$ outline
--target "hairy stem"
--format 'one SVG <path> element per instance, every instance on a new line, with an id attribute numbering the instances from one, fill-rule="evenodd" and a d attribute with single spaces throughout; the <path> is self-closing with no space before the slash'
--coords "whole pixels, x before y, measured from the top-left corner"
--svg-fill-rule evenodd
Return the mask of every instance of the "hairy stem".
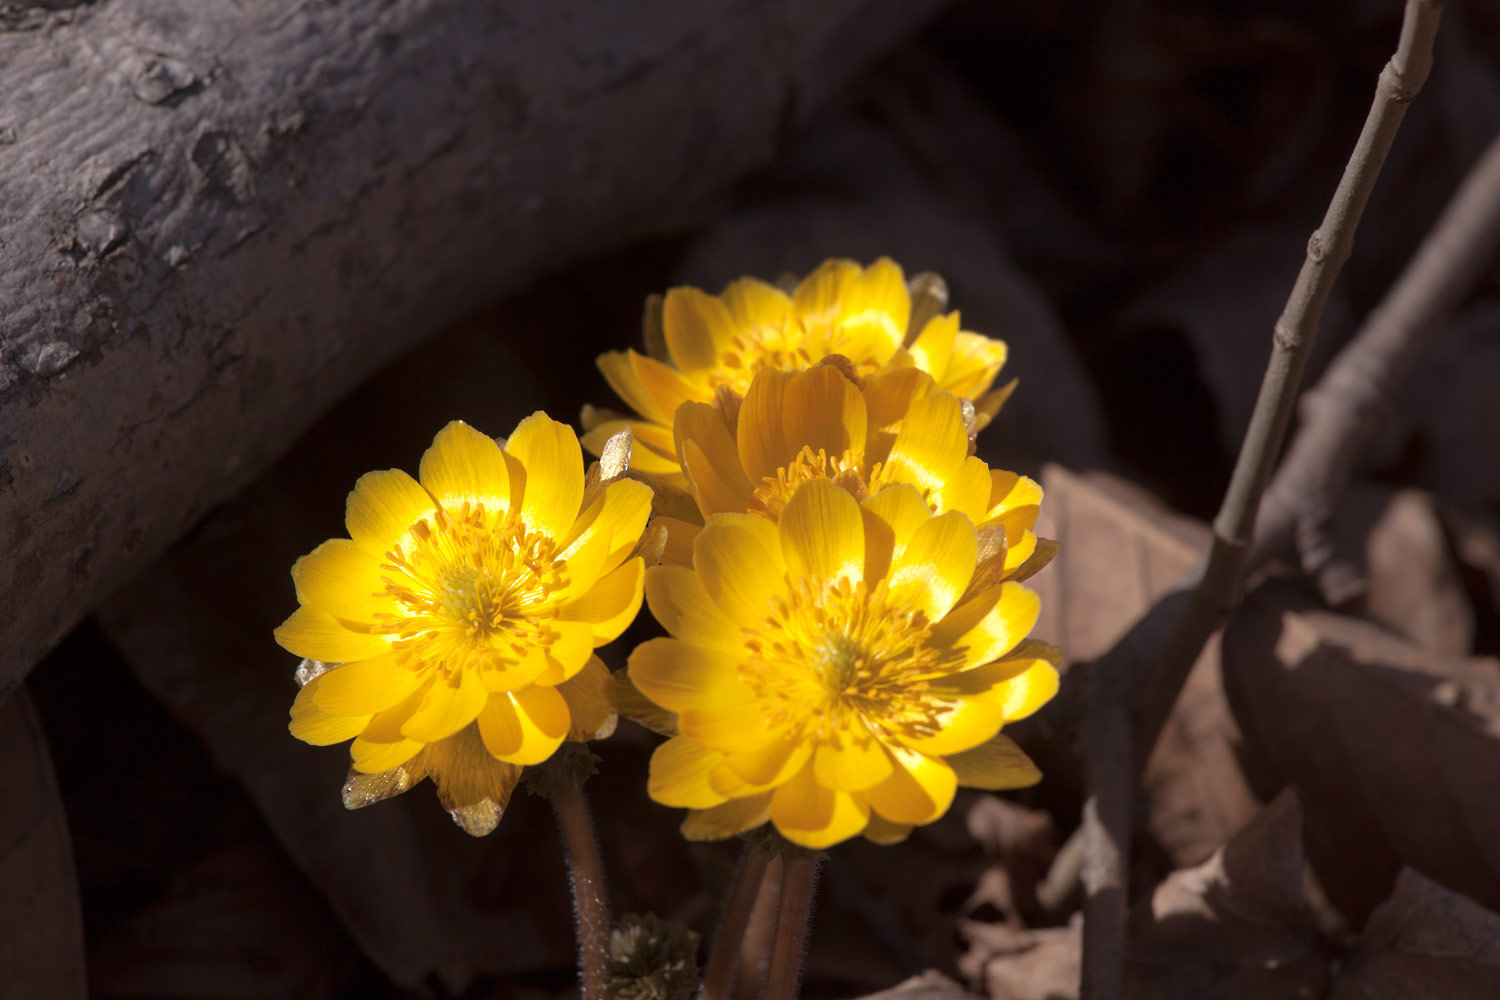
<path id="1" fill-rule="evenodd" d="M 608 906 L 604 872 L 590 811 L 580 785 L 555 755 L 547 764 L 549 771 L 548 792 L 560 827 L 572 885 L 583 1000 L 607 1000 L 607 975 L 611 921 Z"/>
<path id="2" fill-rule="evenodd" d="M 770 856 L 753 842 L 746 842 L 712 943 L 699 1000 L 731 1000 L 735 972 L 742 943 L 758 898 L 765 881 Z"/>
<path id="3" fill-rule="evenodd" d="M 795 1000 L 799 992 L 807 936 L 812 914 L 820 857 L 803 851 L 786 851 L 782 853 L 783 879 L 770 965 L 762 1000 Z"/>

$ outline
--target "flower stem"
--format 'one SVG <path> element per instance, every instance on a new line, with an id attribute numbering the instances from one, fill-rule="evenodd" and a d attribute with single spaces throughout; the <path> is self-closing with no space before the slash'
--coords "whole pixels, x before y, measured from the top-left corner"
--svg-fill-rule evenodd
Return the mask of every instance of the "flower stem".
<path id="1" fill-rule="evenodd" d="M 770 966 L 762 1000 L 795 1000 L 799 991 L 806 940 L 811 919 L 818 871 L 822 855 L 796 851 L 787 851 L 782 854 L 783 880 Z"/>
<path id="2" fill-rule="evenodd" d="M 603 868 L 590 811 L 578 781 L 555 755 L 547 766 L 549 770 L 548 792 L 559 823 L 572 885 L 583 1000 L 607 1000 L 607 971 L 609 956 L 610 917 Z"/>
<path id="3" fill-rule="evenodd" d="M 700 1000 L 730 1000 L 734 975 L 741 945 L 763 885 L 770 856 L 754 842 L 746 844 L 742 855 L 714 937 L 700 995 Z"/>

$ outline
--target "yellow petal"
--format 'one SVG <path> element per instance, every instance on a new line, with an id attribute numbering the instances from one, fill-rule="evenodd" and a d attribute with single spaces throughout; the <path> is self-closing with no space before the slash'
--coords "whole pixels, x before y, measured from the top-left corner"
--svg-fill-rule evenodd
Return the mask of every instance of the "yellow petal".
<path id="1" fill-rule="evenodd" d="M 744 277 L 736 280 L 727 285 L 720 296 L 728 310 L 737 329 L 748 329 L 758 327 L 780 328 L 786 321 L 791 313 L 792 303 L 791 297 L 777 287 L 759 279 Z"/>
<path id="2" fill-rule="evenodd" d="M 490 696 L 476 670 L 462 669 L 445 678 L 439 677 L 430 686 L 422 703 L 401 728 L 403 736 L 426 743 L 433 743 L 446 738 L 475 720 Z"/>
<path id="3" fill-rule="evenodd" d="M 734 337 L 734 323 L 729 311 L 719 298 L 692 287 L 676 287 L 667 291 L 663 307 L 663 323 L 666 342 L 673 361 L 683 371 L 716 368 L 720 353 Z"/>
<path id="4" fill-rule="evenodd" d="M 574 677 L 593 658 L 594 640 L 593 627 L 587 623 L 557 619 L 548 624 L 547 629 L 549 642 L 540 650 L 547 664 L 546 668 L 534 676 L 530 682 L 544 686 L 557 686 Z M 515 690 L 524 685 L 510 685 L 504 690 Z"/>
<path id="5" fill-rule="evenodd" d="M 816 453 L 821 450 L 831 457 L 837 457 L 846 452 L 862 453 L 865 447 L 867 427 L 864 400 L 857 387 L 835 367 L 823 364 L 796 375 L 787 385 L 784 395 L 782 421 L 788 447 L 799 450 L 806 446 Z"/>
<path id="6" fill-rule="evenodd" d="M 901 268 L 892 259 L 882 257 L 851 281 L 843 294 L 839 312 L 839 322 L 845 333 L 869 340 L 872 345 L 870 356 L 883 360 L 902 344 L 910 319 L 911 304 L 909 291 Z"/>
<path id="7" fill-rule="evenodd" d="M 412 527 L 418 522 L 435 516 L 436 507 L 432 497 L 415 479 L 402 470 L 393 469 L 367 473 L 359 478 L 346 503 L 346 525 L 354 542 L 374 555 L 382 556 L 407 537 Z"/>
<path id="8" fill-rule="evenodd" d="M 388 636 L 353 631 L 341 624 L 328 613 L 304 606 L 297 609 L 274 633 L 276 642 L 295 655 L 325 662 L 340 663 L 366 659 L 382 655 L 391 649 Z"/>
<path id="9" fill-rule="evenodd" d="M 882 817 L 878 812 L 872 810 L 868 824 L 862 834 L 870 842 L 884 846 L 899 844 L 908 838 L 913 828 L 912 824 L 895 823 Z"/>
<path id="10" fill-rule="evenodd" d="M 375 714 L 363 732 L 351 743 L 351 753 L 355 769 L 363 773 L 378 773 L 399 767 L 411 760 L 426 744 L 403 735 L 400 729 L 421 704 L 426 694 L 425 684 L 415 690 L 399 703 Z M 420 775 L 415 775 L 412 780 L 419 780 Z"/>
<path id="11" fill-rule="evenodd" d="M 370 720 L 371 714 L 347 716 L 325 713 L 315 702 L 316 692 L 322 678 L 316 676 L 299 691 L 291 710 L 290 733 L 296 738 L 315 746 L 323 746 L 344 742 L 360 734 Z"/>
<path id="12" fill-rule="evenodd" d="M 697 440 L 688 440 L 683 443 L 681 454 L 682 469 L 690 484 L 691 490 L 699 509 L 705 517 L 718 513 L 739 513 L 749 509 L 752 492 L 741 471 L 738 477 L 725 471 L 725 465 L 739 466 L 732 451 L 718 451 L 718 462 L 704 451 Z"/>
<path id="13" fill-rule="evenodd" d="M 520 422 L 515 431 L 507 440 L 505 452 L 518 460 L 524 471 L 519 516 L 528 528 L 558 540 L 566 538 L 579 513 L 585 486 L 581 449 L 571 428 L 538 411 Z"/>
<path id="14" fill-rule="evenodd" d="M 904 419 L 916 401 L 936 391 L 936 387 L 931 375 L 914 368 L 882 370 L 865 378 L 863 387 L 868 423 L 866 458 L 870 464 L 886 461 Z"/>
<path id="15" fill-rule="evenodd" d="M 1042 776 L 1040 771 L 1025 753 L 1008 737 L 998 734 L 990 740 L 970 750 L 947 757 L 948 764 L 953 768 L 960 786 L 996 791 L 1029 787 L 1039 782 Z"/>
<path id="16" fill-rule="evenodd" d="M 866 793 L 871 807 L 888 820 L 898 823 L 924 824 L 937 819 L 946 812 L 958 787 L 955 771 L 945 762 L 918 752 L 899 747 L 892 747 L 891 751 L 898 765 L 886 780 Z"/>
<path id="17" fill-rule="evenodd" d="M 723 758 L 722 754 L 704 747 L 687 737 L 677 736 L 658 746 L 650 758 L 648 780 L 648 795 L 655 801 L 666 806 L 692 808 L 708 808 L 724 802 L 725 797 L 714 791 L 708 783 L 708 774 Z"/>
<path id="18" fill-rule="evenodd" d="M 726 755 L 719 769 L 730 773 L 745 784 L 735 797 L 763 791 L 783 783 L 802 770 L 814 750 L 813 744 L 799 731 L 790 731 L 759 750 Z"/>
<path id="19" fill-rule="evenodd" d="M 747 514 L 721 514 L 713 516 L 693 542 L 694 567 L 706 591 L 728 618 L 738 626 L 757 626 L 764 621 L 769 611 L 769 598 L 785 590 L 785 569 L 777 526 L 761 517 Z"/>
<path id="20" fill-rule="evenodd" d="M 315 699 L 320 708 L 332 714 L 349 715 L 370 714 L 384 710 L 402 701 L 426 680 L 426 675 L 397 661 L 397 654 L 389 653 L 377 657 L 345 663 L 322 674 Z"/>
<path id="21" fill-rule="evenodd" d="M 946 393 L 931 393 L 914 402 L 906 414 L 882 470 L 887 481 L 909 483 L 926 492 L 938 490 L 958 474 L 968 453 L 968 435 L 958 398 Z"/>
<path id="22" fill-rule="evenodd" d="M 841 580 L 857 582 L 863 579 L 865 554 L 864 527 L 859 505 L 849 493 L 829 480 L 815 479 L 802 484 L 787 503 L 779 521 L 781 551 L 788 579 L 805 579 L 830 582 Z"/>
<path id="23" fill-rule="evenodd" d="M 495 440 L 460 421 L 452 421 L 436 435 L 432 445 L 422 457 L 419 469 L 420 482 L 447 512 L 456 513 L 466 504 L 483 507 L 490 513 L 502 518 L 510 511 L 510 487 L 507 467 L 502 450 Z"/>
<path id="24" fill-rule="evenodd" d="M 596 363 L 607 382 L 619 397 L 637 413 L 654 423 L 669 426 L 675 406 L 664 408 L 645 387 L 637 375 L 633 361 L 634 351 L 612 351 L 599 356 Z"/>
<path id="25" fill-rule="evenodd" d="M 656 638 L 642 643 L 630 655 L 627 668 L 632 682 L 640 692 L 657 704 L 676 712 L 696 708 L 727 708 L 745 704 L 754 696 L 739 680 L 737 657 L 731 659 L 723 650 L 707 649 L 674 639 Z"/>
<path id="26" fill-rule="evenodd" d="M 521 777 L 522 768 L 496 760 L 485 748 L 475 725 L 470 725 L 450 738 L 428 747 L 422 756 L 422 763 L 436 786 L 439 800 L 466 832 L 477 836 L 492 832 Z"/>
<path id="27" fill-rule="evenodd" d="M 578 741 L 607 738 L 614 731 L 616 719 L 615 689 L 610 671 L 597 656 L 592 656 L 582 668 L 556 688 L 567 704 L 571 722 L 567 738 Z"/>
<path id="28" fill-rule="evenodd" d="M 977 526 L 986 520 L 991 483 L 991 471 L 984 461 L 973 455 L 964 460 L 956 474 L 933 494 L 934 505 L 937 512 L 958 511 L 963 513 Z"/>
<path id="29" fill-rule="evenodd" d="M 917 367 L 931 374 L 940 381 L 950 362 L 959 328 L 959 316 L 957 312 L 931 317 L 908 349 Z"/>
<path id="30" fill-rule="evenodd" d="M 638 481 L 623 479 L 604 487 L 604 508 L 599 517 L 595 530 L 609 528 L 611 541 L 605 568 L 610 569 L 617 567 L 636 547 L 650 517 L 653 493 L 650 487 Z"/>
<path id="31" fill-rule="evenodd" d="M 868 822 L 869 806 L 863 794 L 833 791 L 822 786 L 814 778 L 813 767 L 810 763 L 802 771 L 775 789 L 771 797 L 770 818 L 782 836 L 796 844 L 812 849 L 822 849 L 859 834 Z"/>
<path id="32" fill-rule="evenodd" d="M 539 646 L 527 645 L 518 650 L 499 636 L 492 637 L 494 651 L 478 672 L 487 690 L 493 693 L 517 690 L 530 684 L 553 665 L 545 650 Z M 590 632 L 589 642 L 592 649 L 592 637 Z"/>
<path id="33" fill-rule="evenodd" d="M 760 750 L 780 737 L 785 730 L 785 725 L 773 723 L 758 704 L 749 703 L 728 707 L 700 707 L 682 710 L 678 715 L 678 724 L 683 735 L 690 737 L 701 744 L 726 753 L 742 753 Z"/>
<path id="34" fill-rule="evenodd" d="M 380 558 L 348 539 L 331 539 L 297 560 L 291 571 L 299 601 L 303 604 L 342 619 L 373 625 L 378 613 L 392 611 L 395 603 L 385 594 Z"/>
<path id="35" fill-rule="evenodd" d="M 690 568 L 693 564 L 693 550 L 695 539 L 702 529 L 702 524 L 695 524 L 672 517 L 659 516 L 653 521 L 654 525 L 666 530 L 667 536 L 661 559 L 662 566 Z"/>
<path id="36" fill-rule="evenodd" d="M 942 381 L 942 389 L 967 398 L 976 398 L 989 389 L 1007 358 L 1007 346 L 1004 342 L 966 331 L 960 331 L 955 340 L 953 355 Z"/>
<path id="37" fill-rule="evenodd" d="M 707 401 L 712 398 L 712 390 L 706 384 L 701 385 L 686 377 L 676 369 L 650 358 L 630 352 L 629 361 L 638 383 L 653 400 L 653 419 L 670 429 L 673 415 L 682 402 L 693 400 Z M 654 416 L 658 412 L 663 415 L 659 418 Z"/>
<path id="38" fill-rule="evenodd" d="M 887 488 L 863 501 L 862 510 L 866 542 L 865 582 L 871 586 L 887 576 L 895 560 L 901 557 L 917 529 L 931 519 L 932 511 L 916 489 L 907 484 Z"/>
<path id="39" fill-rule="evenodd" d="M 799 283 L 792 296 L 794 313 L 807 325 L 831 325 L 837 321 L 842 301 L 848 288 L 861 274 L 860 266 L 850 259 L 831 259 L 825 261 Z"/>
<path id="40" fill-rule="evenodd" d="M 957 610 L 952 621 L 945 619 L 933 628 L 933 642 L 965 650 L 964 658 L 966 666 L 977 666 L 994 660 L 1015 648 L 1034 626 L 1039 616 L 1040 600 L 1036 593 L 1014 582 L 1008 582 L 977 595 Z M 984 617 L 974 620 L 981 611 Z"/>
<path id="41" fill-rule="evenodd" d="M 600 455 L 609 439 L 622 430 L 630 430 L 634 438 L 630 461 L 630 468 L 654 475 L 670 475 L 678 472 L 678 463 L 673 450 L 669 428 L 639 420 L 608 420 L 590 428 L 580 439 L 581 446 L 593 455 Z"/>
<path id="42" fill-rule="evenodd" d="M 1029 717 L 1058 692 L 1060 680 L 1057 669 L 1050 663 L 1044 660 L 1035 660 L 1024 672 L 999 686 L 996 690 L 1008 723 Z"/>
<path id="43" fill-rule="evenodd" d="M 689 568 L 663 566 L 650 569 L 646 572 L 644 589 L 647 603 L 655 619 L 674 637 L 696 646 L 734 653 L 744 651 L 741 628 L 730 620 L 708 594 L 696 572 Z"/>
<path id="44" fill-rule="evenodd" d="M 744 396 L 737 422 L 737 447 L 740 464 L 750 483 L 757 484 L 763 479 L 775 479 L 778 469 L 789 465 L 800 447 L 794 449 L 786 437 L 783 424 L 784 399 L 795 373 L 766 368 L 756 374 Z"/>
<path id="45" fill-rule="evenodd" d="M 889 592 L 893 600 L 901 606 L 920 608 L 930 622 L 938 622 L 952 609 L 969 584 L 977 562 L 976 532 L 966 516 L 956 511 L 932 517 L 918 527 L 898 558 L 894 558 L 889 575 Z"/>
<path id="46" fill-rule="evenodd" d="M 571 725 L 567 703 L 555 688 L 534 685 L 515 692 L 491 696 L 478 717 L 481 736 L 486 747 L 496 758 L 514 764 L 538 764 L 549 758 L 566 736 Z"/>
<path id="47" fill-rule="evenodd" d="M 819 743 L 813 761 L 813 772 L 818 783 L 829 789 L 847 792 L 862 791 L 880 783 L 888 777 L 892 768 L 890 759 L 882 745 L 861 723 L 855 722 L 852 730 L 839 730 L 837 744 L 827 739 Z"/>
<path id="48" fill-rule="evenodd" d="M 599 579 L 587 593 L 559 609 L 559 618 L 564 621 L 579 621 L 588 623 L 592 629 L 596 647 L 617 638 L 633 620 L 639 611 L 643 595 L 644 561 L 637 556 Z"/>
<path id="49" fill-rule="evenodd" d="M 732 800 L 707 809 L 693 809 L 680 827 L 682 835 L 689 841 L 710 841 L 726 839 L 765 824 L 769 816 L 770 792 Z"/>
<path id="50" fill-rule="evenodd" d="M 898 734 L 895 741 L 905 747 L 930 756 L 943 756 L 968 750 L 985 742 L 994 736 L 1006 721 L 1004 707 L 998 700 L 982 695 L 956 695 L 948 700 L 948 707 L 939 715 L 937 732 L 923 736 Z M 884 813 L 889 818 L 898 818 L 889 813 Z"/>
<path id="51" fill-rule="evenodd" d="M 676 714 L 657 706 L 636 689 L 626 670 L 620 670 L 611 675 L 615 701 L 621 715 L 660 735 L 670 737 L 681 735 Z"/>

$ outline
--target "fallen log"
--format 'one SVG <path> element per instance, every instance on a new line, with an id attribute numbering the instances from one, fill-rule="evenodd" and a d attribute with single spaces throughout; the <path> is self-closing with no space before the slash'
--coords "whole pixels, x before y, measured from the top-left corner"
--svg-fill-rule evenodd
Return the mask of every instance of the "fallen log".
<path id="1" fill-rule="evenodd" d="M 0 696 L 14 688 L 40 656 L 98 602 L 259 472 L 345 391 L 404 348 L 552 268 L 685 224 L 727 183 L 770 158 L 780 136 L 939 6 L 932 0 L 587 3 L 579 0 L 347 0 L 337 3 L 302 0 L 35 0 L 0 5 L 0 546 Z"/>

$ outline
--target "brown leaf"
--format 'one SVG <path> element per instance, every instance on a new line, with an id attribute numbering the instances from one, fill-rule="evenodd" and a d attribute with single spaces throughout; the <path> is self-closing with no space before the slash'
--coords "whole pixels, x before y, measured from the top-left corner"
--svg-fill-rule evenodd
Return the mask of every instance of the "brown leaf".
<path id="1" fill-rule="evenodd" d="M 1367 588 L 1361 610 L 1371 618 L 1400 633 L 1420 647 L 1449 656 L 1463 656 L 1473 649 L 1475 616 L 1434 501 L 1429 494 L 1409 489 L 1397 490 L 1375 484 L 1353 484 L 1342 497 L 1334 522 L 1332 542 L 1338 554 L 1363 567 Z"/>
<path id="2" fill-rule="evenodd" d="M 959 966 L 972 981 L 982 983 L 990 1000 L 1074 1000 L 1078 997 L 1081 969 L 1081 918 L 1076 917 L 1067 927 L 1032 930 L 1021 930 L 1012 926 L 965 921 L 959 927 L 971 947 Z"/>
<path id="3" fill-rule="evenodd" d="M 1302 889 L 1301 811 L 1295 796 L 1289 790 L 1264 809 L 1251 823 L 1200 865 L 1175 872 L 1132 911 L 1128 932 L 1129 994 L 1157 1000 L 1210 996 L 1218 998 L 1321 995 L 1328 973 Z"/>
<path id="4" fill-rule="evenodd" d="M 1308 855 L 1325 891 L 1356 927 L 1388 893 L 1403 863 L 1493 909 L 1500 900 L 1500 711 L 1500 669 L 1494 660 L 1447 658 L 1423 651 L 1372 624 L 1320 610 L 1294 588 L 1273 583 L 1256 590 L 1231 622 L 1224 637 L 1225 685 L 1246 740 L 1279 782 L 1296 786 L 1305 802 Z"/>
<path id="5" fill-rule="evenodd" d="M 0 901 L 0 963 L 7 997 L 86 997 L 83 920 L 66 814 L 59 794 L 49 749 L 24 686 L 0 703 L 0 759 L 7 763 L 0 771 Z"/>
<path id="6" fill-rule="evenodd" d="M 1061 549 L 1053 564 L 1029 583 L 1041 596 L 1041 617 L 1033 633 L 1060 647 L 1068 664 L 1090 660 L 1106 652 L 1197 558 L 1208 537 L 1204 525 L 1172 513 L 1139 488 L 1104 474 L 1079 475 L 1049 464 L 1042 473 L 1044 496 L 1038 533 L 1059 538 Z M 1197 863 L 1251 819 L 1259 805 L 1241 774 L 1237 752 L 1238 732 L 1222 693 L 1216 643 L 1204 650 L 1193 670 L 1143 779 L 1148 796 L 1146 823 L 1177 867 Z M 1047 776 L 1058 766 L 1038 750 L 1038 762 Z"/>
<path id="7" fill-rule="evenodd" d="M 972 1000 L 973 995 L 957 983 L 936 971 L 930 970 L 906 980 L 896 986 L 878 993 L 865 995 L 857 1000 Z"/>
<path id="8" fill-rule="evenodd" d="M 1500 995 L 1500 915 L 1427 879 L 1409 868 L 1401 870 L 1393 895 L 1373 913 L 1360 938 L 1357 949 L 1335 987 L 1330 1000 L 1402 1000 L 1415 997 L 1440 997 L 1444 1000 L 1486 1000 Z"/>

